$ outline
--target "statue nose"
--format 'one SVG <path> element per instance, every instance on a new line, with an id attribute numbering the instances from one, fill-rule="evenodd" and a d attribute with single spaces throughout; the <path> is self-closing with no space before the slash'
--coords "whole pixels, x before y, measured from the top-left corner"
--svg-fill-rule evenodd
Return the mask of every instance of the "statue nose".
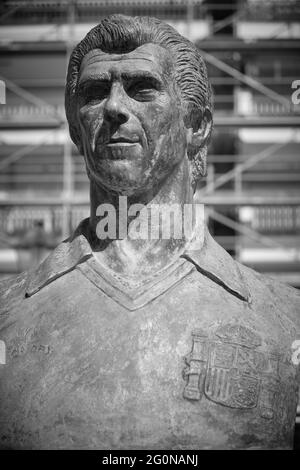
<path id="1" fill-rule="evenodd" d="M 122 124 L 128 121 L 129 117 L 129 113 L 126 106 L 124 104 L 124 98 L 121 93 L 120 86 L 113 86 L 111 90 L 110 94 L 106 102 L 104 112 L 104 117 L 109 123 L 113 123 Z"/>

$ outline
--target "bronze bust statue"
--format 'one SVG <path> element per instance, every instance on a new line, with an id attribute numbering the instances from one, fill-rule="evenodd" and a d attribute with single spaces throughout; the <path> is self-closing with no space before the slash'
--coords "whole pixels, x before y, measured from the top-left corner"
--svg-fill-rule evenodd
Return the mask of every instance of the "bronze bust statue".
<path id="1" fill-rule="evenodd" d="M 212 238 L 203 224 L 192 223 L 192 236 L 146 238 L 130 237 L 130 229 L 141 225 L 142 210 L 128 215 L 125 226 L 120 205 L 125 199 L 128 207 L 172 205 L 194 207 L 196 181 L 205 174 L 207 146 L 212 126 L 211 92 L 204 63 L 196 47 L 166 24 L 154 18 L 114 15 L 101 20 L 74 49 L 69 62 L 65 100 L 71 138 L 85 158 L 91 189 L 91 212 L 71 237 L 60 244 L 39 267 L 0 284 L 0 339 L 6 346 L 6 364 L 0 364 L 0 442 L 3 449 L 258 449 L 292 448 L 299 379 L 298 362 L 293 360 L 293 346 L 299 337 L 299 316 L 300 296 L 296 290 L 267 278 L 237 263 Z M 107 208 L 114 208 L 117 213 L 115 235 L 99 236 L 100 224 L 107 221 Z M 156 225 L 160 233 L 162 219 Z"/>

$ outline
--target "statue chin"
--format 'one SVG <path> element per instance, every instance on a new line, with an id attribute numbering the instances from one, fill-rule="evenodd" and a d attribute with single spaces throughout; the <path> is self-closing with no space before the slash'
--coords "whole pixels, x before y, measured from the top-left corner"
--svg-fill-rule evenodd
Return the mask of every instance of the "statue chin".
<path id="1" fill-rule="evenodd" d="M 120 172 L 110 172 L 102 171 L 98 170 L 97 172 L 93 171 L 89 172 L 89 176 L 90 182 L 94 184 L 102 189 L 107 192 L 111 192 L 115 194 L 119 194 L 121 196 L 132 196 L 143 192 L 153 188 L 153 183 L 152 179 L 145 180 L 145 175 L 141 174 L 133 174 L 131 171 L 124 175 L 124 170 Z"/>
<path id="2" fill-rule="evenodd" d="M 150 175 L 152 171 L 149 160 L 144 156 L 140 145 L 134 146 L 114 146 L 97 151 L 92 154 L 88 152 L 85 157 L 88 176 L 91 182 L 101 187 L 106 191 L 111 191 L 117 194 L 124 195 L 131 195 L 142 192 L 153 187 L 154 176 Z"/>

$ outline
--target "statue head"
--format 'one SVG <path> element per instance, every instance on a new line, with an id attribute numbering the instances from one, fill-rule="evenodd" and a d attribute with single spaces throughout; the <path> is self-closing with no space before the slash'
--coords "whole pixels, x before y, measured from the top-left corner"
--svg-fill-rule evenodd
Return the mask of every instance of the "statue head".
<path id="1" fill-rule="evenodd" d="M 69 62 L 65 98 L 66 113 L 72 140 L 84 156 L 89 178 L 107 190 L 120 194 L 131 195 L 157 188 L 183 159 L 187 159 L 190 171 L 190 180 L 193 186 L 199 178 L 206 174 L 206 153 L 212 125 L 212 104 L 211 91 L 204 62 L 197 48 L 189 41 L 164 22 L 148 17 L 129 17 L 121 15 L 113 15 L 101 20 L 74 49 Z"/>

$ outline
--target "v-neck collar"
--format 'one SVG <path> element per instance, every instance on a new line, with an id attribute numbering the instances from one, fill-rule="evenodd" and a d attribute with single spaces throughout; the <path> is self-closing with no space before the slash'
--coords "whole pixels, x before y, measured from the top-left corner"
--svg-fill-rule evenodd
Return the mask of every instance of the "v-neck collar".
<path id="1" fill-rule="evenodd" d="M 88 240 L 88 234 L 89 219 L 84 219 L 71 237 L 63 242 L 34 270 L 29 274 L 25 297 L 30 297 L 55 280 L 76 268 L 80 270 L 92 283 L 120 304 L 130 310 L 135 310 L 142 307 L 162 294 L 175 285 L 194 269 L 213 281 L 242 301 L 249 301 L 250 297 L 248 288 L 236 262 L 232 258 L 223 248 L 214 241 L 206 227 L 203 235 L 197 233 L 192 243 L 188 244 L 185 251 L 172 263 L 142 282 L 130 285 L 121 276 L 113 275 L 112 271 L 99 263 L 93 253 Z M 199 244 L 200 248 L 195 247 L 195 241 L 204 235 L 204 240 Z"/>
<path id="2" fill-rule="evenodd" d="M 129 282 L 123 277 L 114 275 L 112 271 L 107 269 L 98 262 L 94 256 L 84 263 L 77 267 L 90 281 L 111 298 L 121 305 L 130 310 L 135 310 L 144 306 L 159 296 L 178 283 L 184 277 L 194 269 L 194 266 L 182 258 L 179 258 L 168 266 L 152 275 L 143 281 L 133 281 Z"/>

